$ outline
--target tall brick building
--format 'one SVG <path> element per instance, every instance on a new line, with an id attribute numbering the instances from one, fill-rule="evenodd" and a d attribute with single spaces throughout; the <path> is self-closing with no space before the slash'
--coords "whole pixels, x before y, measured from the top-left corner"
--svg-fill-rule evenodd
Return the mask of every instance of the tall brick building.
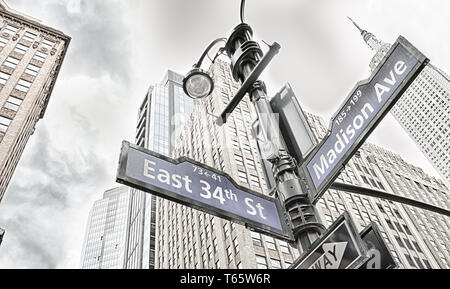
<path id="1" fill-rule="evenodd" d="M 6 5 L 4 1 L 0 0 L 0 201 L 2 200 L 10 180 L 29 138 L 34 132 L 36 123 L 43 117 L 64 58 L 71 38 L 60 31 L 44 25 L 40 21 L 13 10 Z"/>

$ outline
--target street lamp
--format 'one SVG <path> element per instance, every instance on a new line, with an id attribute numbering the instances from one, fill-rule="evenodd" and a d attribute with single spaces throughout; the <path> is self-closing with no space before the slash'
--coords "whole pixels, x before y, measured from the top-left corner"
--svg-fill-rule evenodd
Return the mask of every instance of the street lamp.
<path id="1" fill-rule="evenodd" d="M 208 53 L 217 43 L 221 42 L 225 42 L 228 40 L 225 38 L 218 38 L 211 43 L 206 49 L 202 55 L 199 60 L 187 74 L 183 80 L 183 89 L 186 94 L 190 97 L 194 99 L 200 99 L 209 96 L 212 92 L 214 88 L 214 84 L 213 80 L 211 76 L 208 72 L 201 69 L 201 65 L 204 59 L 208 54 Z M 220 48 L 216 54 L 216 56 L 211 60 L 214 64 L 215 59 L 222 53 L 224 48 Z"/>
<path id="2" fill-rule="evenodd" d="M 186 94 L 190 97 L 194 99 L 200 99 L 209 96 L 212 92 L 214 87 L 214 83 L 211 76 L 206 72 L 200 68 L 194 67 L 186 76 L 183 81 L 183 89 Z"/>
<path id="3" fill-rule="evenodd" d="M 264 55 L 258 43 L 252 40 L 253 32 L 251 27 L 244 22 L 244 8 L 245 0 L 241 0 L 241 23 L 236 27 L 228 38 L 219 38 L 212 42 L 192 69 L 183 80 L 183 87 L 186 94 L 195 99 L 206 97 L 211 94 L 214 86 L 211 76 L 200 68 L 203 60 L 214 45 L 222 41 L 226 43 L 224 47 L 219 49 L 212 62 L 224 51 L 231 61 L 231 67 L 233 78 L 241 83 L 240 88 L 216 121 L 216 125 L 223 125 L 227 120 L 228 115 L 232 113 L 244 96 L 248 94 L 254 106 L 260 125 L 260 131 L 267 135 L 263 138 L 274 144 L 277 149 L 268 161 L 272 163 L 272 172 L 277 184 L 276 188 L 278 197 L 284 206 L 291 222 L 294 237 L 300 251 L 304 253 L 326 228 L 321 223 L 315 207 L 310 201 L 308 193 L 304 188 L 303 177 L 298 175 L 294 158 L 290 155 L 283 139 L 274 139 L 269 132 L 272 128 L 277 126 L 272 109 L 266 95 L 266 89 L 264 83 L 258 79 L 260 75 L 273 57 L 278 53 L 280 46 L 277 42 L 269 46 L 269 51 Z"/>

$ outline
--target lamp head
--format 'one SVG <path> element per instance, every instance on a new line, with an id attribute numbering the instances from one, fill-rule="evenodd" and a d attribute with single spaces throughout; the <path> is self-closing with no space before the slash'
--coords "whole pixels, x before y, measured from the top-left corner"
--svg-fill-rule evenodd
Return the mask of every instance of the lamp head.
<path id="1" fill-rule="evenodd" d="M 194 67 L 185 77 L 183 80 L 183 89 L 186 94 L 190 97 L 194 99 L 200 99 L 209 96 L 212 92 L 214 87 L 214 83 L 212 77 L 208 73 L 197 67 Z"/>

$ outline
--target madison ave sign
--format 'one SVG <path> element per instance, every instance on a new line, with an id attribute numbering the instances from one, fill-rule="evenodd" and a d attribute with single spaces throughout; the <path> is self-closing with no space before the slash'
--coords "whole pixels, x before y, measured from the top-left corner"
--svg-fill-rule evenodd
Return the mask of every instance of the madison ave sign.
<path id="1" fill-rule="evenodd" d="M 315 203 L 338 176 L 345 165 L 364 142 L 373 130 L 401 96 L 422 70 L 429 60 L 404 38 L 400 36 L 387 55 L 368 80 L 359 82 L 332 119 L 328 133 L 311 154 L 309 154 L 301 167 L 305 172 L 311 193 L 312 201 Z"/>
<path id="2" fill-rule="evenodd" d="M 292 233 L 285 220 L 285 212 L 278 200 L 237 185 L 230 176 L 213 168 L 186 158 L 172 159 L 124 141 L 122 146 L 117 175 L 118 182 L 155 195 L 237 223 L 240 223 L 256 231 L 290 241 L 294 240 Z"/>
<path id="3" fill-rule="evenodd" d="M 327 230 L 316 242 L 314 242 L 308 250 L 290 266 L 290 269 L 352 269 L 361 266 L 367 259 L 367 252 L 365 244 L 362 240 L 357 232 L 349 214 L 345 211 Z"/>

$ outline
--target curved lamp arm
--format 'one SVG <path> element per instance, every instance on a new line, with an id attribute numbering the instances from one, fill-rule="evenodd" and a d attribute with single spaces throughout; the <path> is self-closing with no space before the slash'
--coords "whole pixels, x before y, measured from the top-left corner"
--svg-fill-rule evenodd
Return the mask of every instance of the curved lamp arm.
<path id="1" fill-rule="evenodd" d="M 217 43 L 222 42 L 222 41 L 226 43 L 227 42 L 227 38 L 219 38 L 215 40 L 206 48 L 206 49 L 201 56 L 199 60 L 195 65 L 194 63 L 194 68 L 200 68 L 201 65 L 204 59 L 208 53 Z"/>

